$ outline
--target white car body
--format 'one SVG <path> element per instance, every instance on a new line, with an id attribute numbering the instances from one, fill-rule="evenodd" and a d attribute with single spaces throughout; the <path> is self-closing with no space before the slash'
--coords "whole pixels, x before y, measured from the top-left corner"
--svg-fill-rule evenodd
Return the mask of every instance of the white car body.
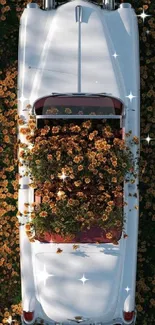
<path id="1" fill-rule="evenodd" d="M 29 116 L 26 108 L 28 104 L 33 105 L 38 98 L 48 96 L 54 93 L 106 93 L 121 100 L 124 104 L 123 126 L 125 139 L 125 132 L 131 130 L 134 136 L 140 137 L 140 93 L 139 42 L 137 18 L 134 9 L 130 7 L 126 8 L 122 6 L 114 11 L 104 10 L 92 3 L 81 0 L 77 0 L 66 3 L 56 9 L 48 10 L 42 10 L 38 7 L 27 6 L 20 19 L 18 66 L 18 113 L 27 123 Z M 50 243 L 46 244 L 38 242 L 30 243 L 27 237 L 21 217 L 20 235 L 22 302 L 24 311 L 34 311 L 35 317 L 44 319 L 47 324 L 61 323 L 66 324 L 75 324 L 75 316 L 83 316 L 82 324 L 94 324 L 101 323 L 105 325 L 122 324 L 135 324 L 136 316 L 130 322 L 123 320 L 123 311 L 129 312 L 135 310 L 135 298 L 136 276 L 138 231 L 139 209 L 134 207 L 139 207 L 138 177 L 134 184 L 124 183 L 124 201 L 128 203 L 124 207 L 124 212 L 126 216 L 125 231 L 127 238 L 121 237 L 119 245 L 107 244 L 80 244 L 77 250 L 73 251 L 72 244 L 60 244 Z M 31 182 L 29 177 L 24 176 L 19 181 L 20 186 L 18 204 L 18 210 L 23 214 L 25 202 L 33 203 L 34 199 L 34 190 L 27 185 Z M 76 21 L 75 11 L 77 6 L 82 6 L 81 22 Z M 132 146 L 133 157 L 138 158 L 137 146 Z M 25 142 L 25 135 L 18 135 L 21 142 Z M 63 250 L 63 254 L 55 254 L 58 247 Z M 19 172 L 22 176 L 25 166 L 19 168 Z M 137 197 L 128 196 L 129 192 L 132 194 L 137 193 Z M 83 283 L 80 279 L 84 278 L 88 279 Z M 81 37 L 79 41 L 79 27 Z M 118 57 L 113 56 L 116 51 Z M 131 101 L 130 94 L 134 96 Z M 27 323 L 22 318 L 23 324 Z"/>

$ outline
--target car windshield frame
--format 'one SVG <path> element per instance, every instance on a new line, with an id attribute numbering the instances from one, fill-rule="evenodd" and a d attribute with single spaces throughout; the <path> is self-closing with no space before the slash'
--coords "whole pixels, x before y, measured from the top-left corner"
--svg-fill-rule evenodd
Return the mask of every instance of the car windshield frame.
<path id="1" fill-rule="evenodd" d="M 124 107 L 124 103 L 119 99 L 112 96 L 107 95 L 91 94 L 89 95 L 85 94 L 69 94 L 67 95 L 62 94 L 58 95 L 54 95 L 46 96 L 36 100 L 33 105 L 33 113 L 37 115 L 47 115 L 48 113 L 47 112 L 50 106 L 50 108 L 56 106 L 69 108 L 67 107 L 79 107 L 79 109 L 92 108 L 100 108 L 100 114 L 97 111 L 97 115 L 116 115 L 122 115 Z M 77 115 L 78 117 L 79 114 L 84 116 L 89 114 L 80 111 L 78 114 L 71 114 L 73 115 Z M 65 115 L 69 116 L 70 116 L 71 113 L 66 112 L 65 111 Z M 103 109 L 107 112 L 105 113 L 106 112 L 101 112 L 102 108 Z M 52 113 L 52 115 L 58 115 L 53 113 Z M 64 115 L 64 114 L 58 114 L 60 115 Z M 50 111 L 49 115 L 51 115 Z"/>

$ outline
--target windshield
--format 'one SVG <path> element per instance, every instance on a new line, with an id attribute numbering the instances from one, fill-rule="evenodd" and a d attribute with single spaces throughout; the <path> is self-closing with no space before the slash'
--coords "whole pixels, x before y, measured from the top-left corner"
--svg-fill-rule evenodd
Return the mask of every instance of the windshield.
<path id="1" fill-rule="evenodd" d="M 38 115 L 93 115 L 91 114 L 100 115 L 122 115 L 123 106 L 122 102 L 116 98 L 100 96 L 94 96 L 96 95 L 92 96 L 51 96 L 39 99 L 34 104 L 35 113 Z"/>

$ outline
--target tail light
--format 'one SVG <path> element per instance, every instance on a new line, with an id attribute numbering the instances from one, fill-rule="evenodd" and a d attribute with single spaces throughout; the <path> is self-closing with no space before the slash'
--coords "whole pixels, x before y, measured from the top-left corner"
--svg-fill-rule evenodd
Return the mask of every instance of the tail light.
<path id="1" fill-rule="evenodd" d="M 27 322 L 31 322 L 33 320 L 34 316 L 34 311 L 30 312 L 23 311 L 23 316 L 25 321 Z"/>
<path id="2" fill-rule="evenodd" d="M 123 316 L 125 321 L 129 321 L 133 320 L 133 319 L 135 312 L 134 311 L 128 312 L 123 311 Z"/>

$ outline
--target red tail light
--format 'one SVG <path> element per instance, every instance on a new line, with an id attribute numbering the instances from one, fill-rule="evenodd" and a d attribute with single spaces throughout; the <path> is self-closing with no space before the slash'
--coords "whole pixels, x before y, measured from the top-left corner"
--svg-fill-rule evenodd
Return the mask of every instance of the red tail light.
<path id="1" fill-rule="evenodd" d="M 23 316 L 25 320 L 25 321 L 30 322 L 33 320 L 34 316 L 34 310 L 33 312 L 29 312 L 23 311 Z"/>
<path id="2" fill-rule="evenodd" d="M 124 320 L 127 321 L 131 321 L 133 319 L 134 315 L 134 311 L 130 312 L 125 312 L 124 310 L 123 314 Z"/>

